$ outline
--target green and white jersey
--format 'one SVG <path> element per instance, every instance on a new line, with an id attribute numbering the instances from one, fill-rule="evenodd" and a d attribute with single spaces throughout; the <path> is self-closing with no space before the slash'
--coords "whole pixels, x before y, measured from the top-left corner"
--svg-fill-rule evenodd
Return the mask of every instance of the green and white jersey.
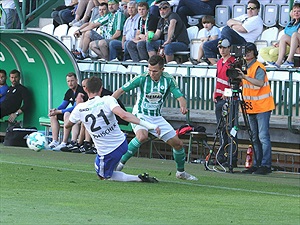
<path id="1" fill-rule="evenodd" d="M 172 75 L 170 75 L 166 72 L 163 72 L 161 76 L 159 81 L 153 81 L 150 76 L 148 72 L 136 77 L 131 80 L 123 85 L 122 88 L 125 92 L 127 92 L 133 89 L 138 88 L 137 96 L 137 100 L 135 106 L 136 113 L 141 113 L 145 115 L 152 116 L 161 116 L 161 110 L 164 103 L 170 92 L 176 99 L 183 96 L 183 95 L 179 88 L 177 83 Z"/>

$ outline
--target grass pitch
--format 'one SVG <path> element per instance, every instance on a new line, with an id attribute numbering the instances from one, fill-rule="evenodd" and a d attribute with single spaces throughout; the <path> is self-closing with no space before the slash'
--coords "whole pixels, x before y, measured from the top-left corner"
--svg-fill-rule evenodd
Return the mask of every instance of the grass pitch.
<path id="1" fill-rule="evenodd" d="M 189 225 L 198 224 L 300 224 L 300 174 L 276 172 L 266 176 L 254 175 L 246 175 L 239 173 L 242 168 L 235 169 L 236 173 L 232 174 L 228 173 L 224 174 L 205 171 L 203 165 L 195 164 L 186 164 L 186 170 L 199 178 L 199 181 L 183 181 L 175 178 L 175 163 L 170 160 L 166 160 L 139 158 L 132 158 L 126 165 L 123 171 L 130 174 L 137 174 L 145 172 L 157 177 L 160 182 L 156 184 L 137 182 L 125 182 L 102 181 L 97 178 L 94 171 L 94 155 L 58 152 L 46 150 L 36 152 L 26 148 L 8 147 L 0 145 L 0 166 L 1 170 L 0 185 L 0 224 L 160 224 L 185 224 Z"/>

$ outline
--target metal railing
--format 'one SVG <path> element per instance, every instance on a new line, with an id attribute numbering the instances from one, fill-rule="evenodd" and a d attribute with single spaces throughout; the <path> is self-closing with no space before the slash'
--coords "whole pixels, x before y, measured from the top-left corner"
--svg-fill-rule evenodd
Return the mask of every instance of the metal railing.
<path id="1" fill-rule="evenodd" d="M 165 69 L 175 67 L 180 68 L 181 74 L 175 73 L 173 75 L 186 98 L 189 109 L 210 110 L 214 110 L 214 103 L 212 99 L 215 86 L 215 76 L 206 74 L 191 75 L 191 69 L 198 68 L 215 69 L 215 67 L 208 67 L 189 65 L 177 65 L 167 64 Z M 294 133 L 299 133 L 299 128 L 295 129 L 293 123 L 295 119 L 300 120 L 299 116 L 300 88 L 300 75 L 298 69 L 291 69 L 287 70 L 280 70 L 288 74 L 288 79 L 281 79 L 275 78 L 269 80 L 276 106 L 275 110 L 273 110 L 273 115 L 286 116 L 289 130 Z M 111 90 L 116 90 L 139 73 L 140 72 L 134 72 L 129 68 L 134 66 L 140 68 L 134 71 L 145 71 L 147 65 L 146 63 L 114 62 L 102 62 L 98 61 L 90 64 L 88 70 L 84 71 L 81 68 L 81 78 L 86 78 L 94 75 L 100 77 L 103 81 L 103 86 Z M 132 91 L 122 96 L 122 100 L 125 105 L 132 105 L 135 103 L 136 95 L 136 91 Z M 163 106 L 173 108 L 178 106 L 177 101 L 173 98 L 168 98 Z M 275 69 L 269 69 L 270 73 Z"/>

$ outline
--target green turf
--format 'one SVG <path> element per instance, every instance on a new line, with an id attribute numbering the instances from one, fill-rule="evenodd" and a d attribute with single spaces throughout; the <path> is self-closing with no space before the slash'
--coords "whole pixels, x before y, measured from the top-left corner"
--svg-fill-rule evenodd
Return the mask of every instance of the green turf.
<path id="1" fill-rule="evenodd" d="M 300 178 L 298 174 L 274 172 L 267 176 L 251 175 L 245 175 L 237 172 L 243 168 L 236 169 L 234 174 L 226 173 L 226 174 L 204 171 L 203 165 L 195 164 L 186 164 L 186 170 L 198 177 L 200 181 L 183 181 L 175 178 L 175 163 L 172 161 L 155 159 L 133 158 L 127 163 L 123 171 L 132 174 L 147 172 L 157 177 L 160 182 L 156 184 L 101 181 L 95 176 L 93 164 L 95 155 L 90 155 L 48 151 L 35 152 L 26 148 L 6 147 L 0 144 L 0 166 L 1 170 L 0 185 L 1 206 L 0 217 L 0 224 L 188 224 L 300 224 Z"/>

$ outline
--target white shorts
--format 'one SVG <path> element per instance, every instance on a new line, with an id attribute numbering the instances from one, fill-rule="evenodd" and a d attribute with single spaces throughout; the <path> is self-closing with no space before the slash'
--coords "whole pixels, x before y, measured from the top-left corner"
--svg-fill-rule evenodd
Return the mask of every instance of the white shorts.
<path id="1" fill-rule="evenodd" d="M 148 131 L 148 129 L 143 126 L 134 124 L 131 124 L 132 127 L 134 132 L 136 133 L 137 131 L 141 129 L 146 130 L 156 137 L 157 137 L 165 142 L 166 142 L 170 139 L 176 136 L 176 133 L 173 127 L 161 116 L 149 116 L 137 113 L 136 116 L 137 117 L 140 119 L 142 119 L 150 123 L 155 124 L 159 126 L 161 130 L 161 132 L 160 136 L 157 135 L 155 131 L 156 130 L 152 130 Z"/>

